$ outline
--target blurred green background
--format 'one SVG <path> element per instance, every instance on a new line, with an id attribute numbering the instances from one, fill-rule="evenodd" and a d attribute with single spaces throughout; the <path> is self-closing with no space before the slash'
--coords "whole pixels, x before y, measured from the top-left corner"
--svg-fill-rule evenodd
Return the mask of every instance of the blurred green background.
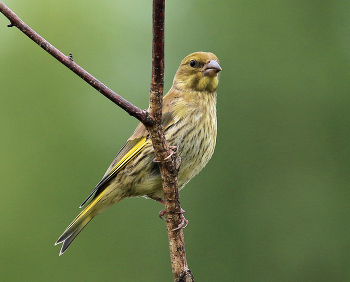
<path id="1" fill-rule="evenodd" d="M 181 193 L 182 205 L 190 222 L 185 234 L 188 262 L 196 281 L 316 281 L 350 281 L 350 1 L 237 1 L 178 1 L 166 1 L 166 50 L 165 91 L 169 89 L 180 61 L 188 54 L 197 51 L 211 51 L 218 56 L 223 69 L 218 89 L 218 135 L 216 152 L 204 171 L 189 183 Z M 127 199 L 98 216 L 83 231 L 64 256 L 58 257 L 60 247 L 53 244 L 79 211 L 78 207 L 100 179 L 117 152 L 131 134 L 138 122 L 120 109 L 47 54 L 15 28 L 7 28 L 8 20 L 0 14 L 0 175 L 1 179 L 0 218 L 0 281 L 172 281 L 172 277 L 165 224 L 157 215 L 162 206 L 150 200 L 140 199 Z M 151 69 L 151 0 L 111 1 L 6 0 L 5 4 L 41 35 L 67 55 L 72 51 L 75 61 L 115 91 L 141 108 L 147 108 Z"/>

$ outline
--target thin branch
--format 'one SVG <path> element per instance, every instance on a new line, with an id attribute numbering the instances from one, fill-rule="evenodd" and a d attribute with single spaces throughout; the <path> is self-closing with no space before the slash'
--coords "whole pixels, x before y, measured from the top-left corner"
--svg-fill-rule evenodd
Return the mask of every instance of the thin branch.
<path id="1" fill-rule="evenodd" d="M 153 119 L 154 123 L 151 127 L 147 127 L 150 134 L 155 152 L 156 158 L 158 160 L 163 182 L 164 198 L 166 213 L 167 228 L 174 281 L 194 281 L 192 274 L 188 267 L 186 258 L 183 229 L 182 228 L 175 230 L 181 221 L 181 210 L 179 196 L 177 176 L 180 163 L 180 158 L 176 154 L 172 154 L 164 135 L 164 131 L 161 122 L 162 115 L 164 64 L 164 26 L 165 0 L 153 0 L 153 24 L 152 67 L 152 77 L 150 91 L 150 102 L 149 109 L 150 115 Z"/>
<path id="2" fill-rule="evenodd" d="M 113 102 L 123 109 L 132 116 L 133 116 L 146 125 L 151 125 L 152 121 L 146 112 L 140 109 L 129 102 L 120 96 L 102 83 L 74 62 L 71 55 L 67 56 L 61 52 L 33 30 L 26 24 L 13 12 L 2 2 L 0 0 L 0 12 L 6 16 L 11 22 L 7 27 L 16 27 L 47 52 L 71 70 L 106 97 Z"/>

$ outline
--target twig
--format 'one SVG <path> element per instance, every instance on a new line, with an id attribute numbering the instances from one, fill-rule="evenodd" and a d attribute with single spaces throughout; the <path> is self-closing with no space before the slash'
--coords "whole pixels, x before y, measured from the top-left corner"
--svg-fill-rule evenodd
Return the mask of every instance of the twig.
<path id="1" fill-rule="evenodd" d="M 167 228 L 174 281 L 194 281 L 191 272 L 188 267 L 185 253 L 184 236 L 182 228 L 175 230 L 181 221 L 181 211 L 178 188 L 177 176 L 180 163 L 180 158 L 175 154 L 171 154 L 166 140 L 161 122 L 162 113 L 164 64 L 164 26 L 165 0 L 153 0 L 153 17 L 152 76 L 150 91 L 150 99 L 149 112 L 154 121 L 154 125 L 147 128 L 150 133 L 157 161 L 158 159 L 163 182 L 164 198 L 167 220 Z"/>
<path id="2" fill-rule="evenodd" d="M 11 23 L 6 26 L 11 27 L 16 26 L 20 30 L 41 47 L 47 52 L 71 70 L 106 97 L 130 114 L 146 125 L 151 125 L 152 121 L 146 112 L 140 109 L 129 102 L 120 96 L 102 83 L 78 65 L 72 60 L 72 56 L 67 56 L 61 52 L 33 30 L 26 24 L 0 0 L 0 12 L 6 16 L 9 19 Z"/>

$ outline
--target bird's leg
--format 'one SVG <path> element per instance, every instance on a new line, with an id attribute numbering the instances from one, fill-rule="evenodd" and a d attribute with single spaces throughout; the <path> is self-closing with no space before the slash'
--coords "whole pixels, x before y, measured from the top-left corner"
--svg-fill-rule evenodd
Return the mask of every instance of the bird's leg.
<path id="1" fill-rule="evenodd" d="M 156 197 L 149 196 L 151 197 L 150 198 L 164 205 L 165 205 L 165 203 L 163 199 Z M 161 210 L 159 213 L 159 216 L 162 220 L 166 220 L 162 217 L 166 214 L 166 210 Z"/>
<path id="2" fill-rule="evenodd" d="M 184 211 L 181 207 L 181 211 L 179 212 L 181 215 L 181 221 L 177 228 L 176 228 L 171 231 L 175 231 L 181 228 L 186 228 L 189 222 L 184 216 L 185 210 Z M 163 199 L 154 197 L 149 197 L 160 203 L 164 205 L 165 205 L 165 203 Z M 164 209 L 159 212 L 159 216 L 162 220 L 166 220 L 162 217 L 166 214 L 166 210 Z"/>

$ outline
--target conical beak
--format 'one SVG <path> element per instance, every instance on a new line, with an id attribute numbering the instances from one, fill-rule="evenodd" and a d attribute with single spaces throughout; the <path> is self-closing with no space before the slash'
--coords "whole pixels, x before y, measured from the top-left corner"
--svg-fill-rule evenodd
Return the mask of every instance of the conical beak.
<path id="1" fill-rule="evenodd" d="M 210 60 L 204 67 L 203 74 L 204 76 L 208 76 L 213 77 L 217 75 L 217 73 L 221 71 L 222 69 L 217 61 L 213 60 Z"/>

